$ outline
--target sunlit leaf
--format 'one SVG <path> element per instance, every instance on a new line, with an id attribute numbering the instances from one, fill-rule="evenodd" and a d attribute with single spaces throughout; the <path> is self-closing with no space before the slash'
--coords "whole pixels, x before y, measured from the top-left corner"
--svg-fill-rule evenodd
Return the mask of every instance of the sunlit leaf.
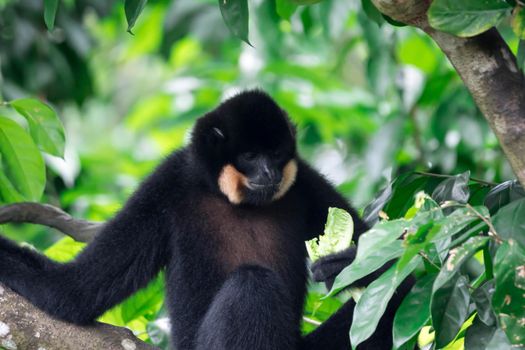
<path id="1" fill-rule="evenodd" d="M 250 45 L 248 36 L 249 30 L 249 23 L 248 0 L 219 0 L 219 5 L 222 16 L 224 21 L 232 34 L 245 42 Z"/>
<path id="2" fill-rule="evenodd" d="M 62 262 L 66 262 L 72 260 L 79 252 L 83 250 L 86 245 L 85 243 L 78 242 L 69 237 L 64 237 L 55 243 L 44 251 L 45 255 L 52 259 L 56 261 Z"/>
<path id="3" fill-rule="evenodd" d="M 394 320 L 393 331 L 393 339 L 394 347 L 399 348 L 415 336 L 423 326 L 427 323 L 430 318 L 430 305 L 432 286 L 435 275 L 427 275 L 416 283 L 410 292 L 405 298 L 396 312 Z"/>
<path id="4" fill-rule="evenodd" d="M 433 28 L 462 37 L 470 37 L 481 33 L 498 24 L 503 17 L 508 14 L 512 7 L 505 0 L 486 0 L 482 1 L 476 0 L 434 0 L 431 4 L 428 12 L 428 16 L 430 24 Z"/>
<path id="5" fill-rule="evenodd" d="M 161 275 L 148 284 L 146 288 L 142 289 L 133 295 L 121 304 L 122 319 L 126 324 L 133 320 L 146 315 L 150 316 L 156 314 L 161 308 L 164 298 L 164 288 L 163 277 Z"/>
<path id="6" fill-rule="evenodd" d="M 44 0 L 44 20 L 48 30 L 52 31 L 54 28 L 56 14 L 58 7 L 59 0 Z"/>
<path id="7" fill-rule="evenodd" d="M 514 33 L 521 39 L 525 39 L 525 10 L 522 6 L 518 6 L 514 12 L 513 15 L 511 23 Z"/>
<path id="8" fill-rule="evenodd" d="M 447 280 L 447 283 L 443 285 L 437 290 L 434 288 L 431 300 L 431 314 L 432 324 L 436 332 L 436 348 L 442 348 L 452 341 L 456 336 L 468 316 L 469 300 L 468 282 L 462 275 L 458 278 Z"/>
<path id="9" fill-rule="evenodd" d="M 41 150 L 55 156 L 64 157 L 65 137 L 64 129 L 60 120 L 54 111 L 47 105 L 36 99 L 20 99 L 10 102 L 11 106 L 27 119 L 31 136 Z"/>
<path id="10" fill-rule="evenodd" d="M 355 308 L 350 333 L 351 344 L 354 349 L 361 343 L 370 337 L 376 329 L 377 325 L 396 289 L 402 282 L 417 266 L 421 261 L 419 257 L 416 257 L 400 271 L 397 270 L 395 265 L 377 279 L 366 288 Z"/>
<path id="11" fill-rule="evenodd" d="M 5 173 L 3 180 L 8 179 L 12 186 L 25 200 L 34 201 L 38 201 L 40 198 L 44 189 L 46 179 L 45 176 L 45 165 L 41 154 L 31 138 L 18 124 L 8 118 L 0 117 L 0 151 L 2 164 L 2 168 Z"/>

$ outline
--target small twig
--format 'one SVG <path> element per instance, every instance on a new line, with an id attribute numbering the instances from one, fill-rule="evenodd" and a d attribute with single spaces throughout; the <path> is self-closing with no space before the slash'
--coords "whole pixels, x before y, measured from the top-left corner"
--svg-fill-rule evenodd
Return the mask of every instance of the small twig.
<path id="1" fill-rule="evenodd" d="M 93 222 L 81 219 L 74 218 L 59 208 L 48 204 L 34 203 L 28 202 L 5 205 L 0 207 L 0 224 L 11 223 L 29 223 L 42 225 L 54 228 L 80 242 L 91 242 L 101 228 L 103 223 L 97 222 Z"/>
<path id="2" fill-rule="evenodd" d="M 439 174 L 426 172 L 418 171 L 413 172 L 416 174 L 428 176 L 444 178 L 450 178 L 454 177 L 453 175 Z M 475 178 L 470 177 L 471 181 L 479 183 L 483 185 L 490 186 L 496 186 L 499 184 L 491 182 Z"/>
<path id="3" fill-rule="evenodd" d="M 421 251 L 417 254 L 419 255 L 424 259 L 438 270 L 442 269 L 440 267 L 432 261 L 431 260 L 429 256 L 425 253 Z"/>
<path id="4" fill-rule="evenodd" d="M 310 324 L 317 326 L 319 326 L 323 323 L 312 319 L 305 316 L 303 316 L 303 321 Z"/>
<path id="5" fill-rule="evenodd" d="M 467 202 L 466 207 L 471 211 L 483 221 L 486 223 L 489 228 L 488 234 L 495 239 L 497 243 L 501 243 L 503 240 L 497 233 L 491 221 L 489 220 L 480 213 L 473 207 L 469 204 Z"/>

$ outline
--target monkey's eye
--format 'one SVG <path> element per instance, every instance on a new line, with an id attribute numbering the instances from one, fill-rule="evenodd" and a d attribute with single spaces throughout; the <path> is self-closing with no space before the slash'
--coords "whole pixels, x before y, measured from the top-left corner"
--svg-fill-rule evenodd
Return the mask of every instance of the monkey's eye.
<path id="1" fill-rule="evenodd" d="M 271 152 L 271 156 L 274 158 L 280 158 L 284 154 L 282 150 L 274 150 Z"/>
<path id="2" fill-rule="evenodd" d="M 245 161 L 251 161 L 255 159 L 256 157 L 256 153 L 252 152 L 245 152 L 240 155 L 240 158 Z"/>

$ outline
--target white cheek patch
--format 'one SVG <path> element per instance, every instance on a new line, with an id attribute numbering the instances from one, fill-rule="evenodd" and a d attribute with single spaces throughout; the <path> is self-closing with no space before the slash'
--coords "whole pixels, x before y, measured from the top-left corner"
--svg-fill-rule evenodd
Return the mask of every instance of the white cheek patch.
<path id="1" fill-rule="evenodd" d="M 277 193 L 273 196 L 273 200 L 279 199 L 285 195 L 290 188 L 294 183 L 296 179 L 298 169 L 296 160 L 291 160 L 283 167 L 283 177 L 281 182 L 279 185 L 279 189 Z"/>

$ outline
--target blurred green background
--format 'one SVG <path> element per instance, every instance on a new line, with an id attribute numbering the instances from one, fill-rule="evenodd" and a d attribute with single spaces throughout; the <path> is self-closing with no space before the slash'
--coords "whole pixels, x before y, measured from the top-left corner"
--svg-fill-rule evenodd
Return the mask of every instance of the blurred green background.
<path id="1" fill-rule="evenodd" d="M 302 155 L 331 180 L 361 210 L 379 189 L 399 173 L 414 170 L 453 175 L 470 169 L 472 177 L 491 182 L 501 182 L 514 177 L 492 133 L 453 68 L 436 45 L 423 33 L 413 28 L 378 24 L 367 17 L 359 1 L 325 1 L 312 6 L 299 7 L 287 20 L 287 9 L 276 6 L 274 1 L 250 1 L 250 46 L 231 35 L 222 18 L 216 1 L 195 0 L 149 1 L 130 35 L 121 2 L 101 0 L 65 0 L 60 3 L 54 31 L 49 32 L 44 24 L 42 0 L 0 0 L 0 90 L 3 101 L 34 96 L 47 101 L 57 112 L 66 128 L 66 159 L 46 155 L 47 181 L 43 202 L 57 205 L 76 216 L 94 220 L 106 220 L 119 208 L 141 180 L 171 151 L 186 144 L 195 119 L 215 107 L 221 100 L 244 89 L 261 88 L 270 93 L 298 125 L 299 144 Z M 10 238 L 29 242 L 43 250 L 64 236 L 41 227 L 5 225 L 1 228 Z M 159 318 L 160 301 L 155 298 L 151 314 L 129 315 L 113 322 L 127 325 L 147 337 L 143 326 Z M 323 319 L 339 305 L 336 300 L 317 301 L 312 290 L 307 308 L 313 316 L 320 309 L 319 319 Z M 0 106 L 0 113 L 12 115 L 12 111 Z M 516 48 L 518 39 L 509 39 L 509 45 Z M 503 24 L 501 30 L 504 35 L 509 31 Z"/>

